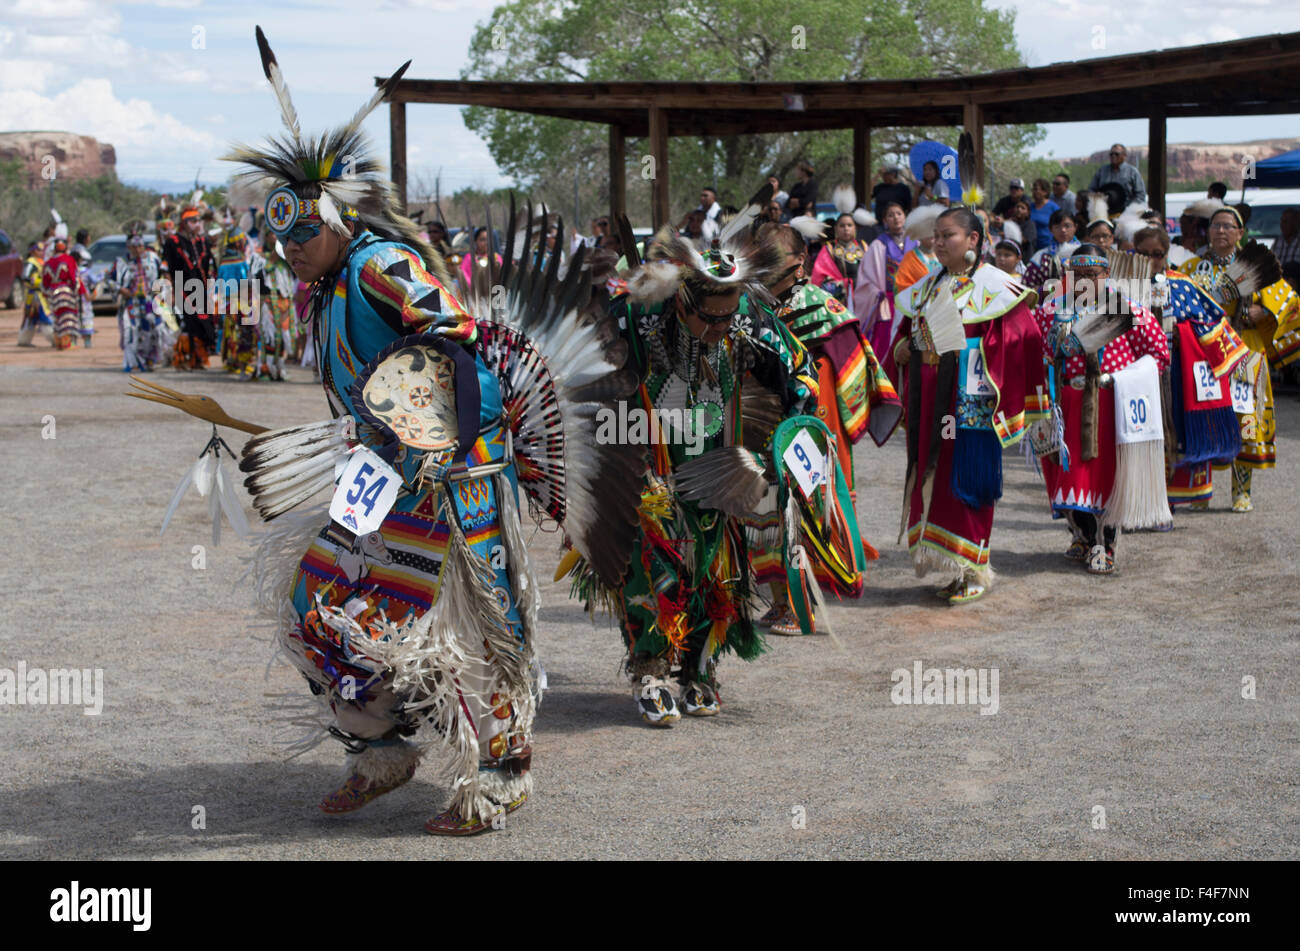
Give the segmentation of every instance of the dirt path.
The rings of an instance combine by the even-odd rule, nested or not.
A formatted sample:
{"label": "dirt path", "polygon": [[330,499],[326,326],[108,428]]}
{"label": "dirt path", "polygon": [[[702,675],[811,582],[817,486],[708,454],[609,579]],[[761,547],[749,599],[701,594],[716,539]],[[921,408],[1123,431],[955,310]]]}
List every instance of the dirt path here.
{"label": "dirt path", "polygon": [[[126,397],[115,345],[61,354],[14,348],[15,312],[0,312],[0,437],[6,474],[0,531],[6,609],[0,616],[0,666],[103,668],[106,700],[98,717],[71,706],[0,706],[0,853],[10,857],[728,857],[1088,858],[1297,857],[1300,730],[1296,557],[1300,544],[1300,411],[1294,391],[1278,393],[1279,469],[1257,476],[1253,515],[1228,513],[1226,474],[1211,513],[1179,516],[1175,532],[1122,538],[1116,578],[1091,578],[1061,558],[1067,536],[1047,515],[1044,490],[1019,457],[1010,455],[992,543],[1000,582],[985,601],[957,610],[936,601],[896,543],[903,463],[902,443],[858,446],[860,515],[867,537],[883,551],[863,599],[830,610],[841,647],[827,637],[771,639],[769,654],[754,663],[723,662],[723,715],[661,732],[642,726],[618,676],[619,638],[606,621],[589,622],[552,577],[556,537],[538,533],[531,545],[545,593],[539,649],[550,676],[534,743],[537,795],[501,832],[467,841],[430,839],[418,829],[447,798],[426,767],[411,784],[344,822],[323,819],[314,804],[338,777],[342,753],[332,742],[287,763],[280,745],[303,732],[279,721],[306,692],[284,667],[265,675],[269,646],[249,636],[237,538],[213,548],[203,502],[187,497],[165,536],[157,532],[170,493],[208,438],[204,423]],[[159,372],[160,383],[215,396],[232,415],[274,426],[328,416],[320,389],[300,369],[287,384],[242,384],[213,371],[200,377]],[[982,716],[976,706],[895,705],[890,674],[921,666],[998,668],[998,712]],[[206,829],[191,828],[195,806],[203,806]],[[1254,678],[1256,699],[1242,699],[1244,677]],[[41,438],[46,416],[55,417],[55,439]],[[194,568],[195,546],[204,546],[205,568]]]}

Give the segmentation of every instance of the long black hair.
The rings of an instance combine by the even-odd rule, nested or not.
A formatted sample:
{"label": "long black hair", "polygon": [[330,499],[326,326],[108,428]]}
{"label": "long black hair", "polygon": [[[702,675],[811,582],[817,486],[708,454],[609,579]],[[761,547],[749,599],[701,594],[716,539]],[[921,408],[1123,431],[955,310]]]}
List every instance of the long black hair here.
{"label": "long black hair", "polygon": [[947,218],[954,218],[965,229],[967,234],[975,233],[979,236],[975,262],[964,273],[973,274],[974,270],[979,267],[981,254],[985,240],[985,234],[982,219],[969,208],[958,205],[949,208],[940,214],[936,220],[936,225],[939,220]]}

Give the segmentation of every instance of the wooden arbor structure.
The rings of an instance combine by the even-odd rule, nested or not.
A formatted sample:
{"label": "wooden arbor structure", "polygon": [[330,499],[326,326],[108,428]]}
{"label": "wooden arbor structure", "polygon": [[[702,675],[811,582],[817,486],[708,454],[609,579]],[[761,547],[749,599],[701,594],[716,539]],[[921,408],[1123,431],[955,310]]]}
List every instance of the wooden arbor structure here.
{"label": "wooden arbor structure", "polygon": [[626,138],[647,138],[656,173],[651,181],[652,217],[655,228],[669,220],[669,136],[720,136],[852,128],[854,184],[859,196],[868,194],[871,129],[914,126],[962,126],[975,137],[978,177],[984,183],[983,126],[1145,118],[1149,121],[1149,204],[1163,212],[1166,178],[1166,119],[1173,117],[1300,113],[1300,32],[1228,42],[1003,71],[952,79],[770,83],[673,82],[574,82],[506,83],[478,81],[402,79],[390,101],[392,175],[400,197],[406,194],[406,103],[429,103],[484,106],[609,125],[610,212],[626,212]]}

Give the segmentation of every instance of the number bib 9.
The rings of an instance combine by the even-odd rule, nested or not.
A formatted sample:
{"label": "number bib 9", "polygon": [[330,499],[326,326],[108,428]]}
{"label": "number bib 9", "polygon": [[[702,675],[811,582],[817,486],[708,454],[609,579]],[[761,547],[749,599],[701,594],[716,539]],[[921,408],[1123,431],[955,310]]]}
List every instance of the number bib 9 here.
{"label": "number bib 9", "polygon": [[339,480],[330,505],[330,518],[356,535],[362,535],[377,531],[395,503],[402,481],[398,473],[371,449],[361,446],[354,451],[348,461]]}
{"label": "number bib 9", "polygon": [[826,481],[826,460],[814,441],[807,431],[800,430],[781,456],[786,467],[794,477],[800,490],[806,498],[811,498],[815,490]]}

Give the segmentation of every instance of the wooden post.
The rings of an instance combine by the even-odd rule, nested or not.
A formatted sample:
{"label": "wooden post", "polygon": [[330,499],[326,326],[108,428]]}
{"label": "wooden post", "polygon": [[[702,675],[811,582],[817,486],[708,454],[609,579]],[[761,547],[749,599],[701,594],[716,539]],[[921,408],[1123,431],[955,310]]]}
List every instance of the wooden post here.
{"label": "wooden post", "polygon": [[407,152],[405,102],[393,100],[390,104],[390,156],[391,178],[394,185],[395,197],[404,214],[407,207]]}
{"label": "wooden post", "polygon": [[[984,121],[982,105],[976,102],[968,102],[963,105],[963,124],[964,130],[970,133],[974,142],[976,176],[979,187],[986,192],[986,197],[991,198],[986,180],[986,174],[984,154]],[[970,188],[972,183],[962,182],[962,188]],[[961,196],[956,196],[955,200],[959,201]]]}
{"label": "wooden post", "polygon": [[626,185],[625,140],[622,128],[614,123],[609,126],[609,209],[611,220],[611,232],[617,233],[617,217],[626,213]]}
{"label": "wooden post", "polygon": [[870,147],[870,130],[864,118],[856,119],[853,128],[853,173],[854,188],[859,201],[867,208],[871,207],[870,194],[871,190]]}
{"label": "wooden post", "polygon": [[1159,212],[1163,220],[1165,212],[1165,197],[1167,185],[1167,123],[1164,109],[1156,106],[1149,115],[1148,156],[1148,174],[1146,182],[1148,196],[1147,201],[1151,208]]}
{"label": "wooden post", "polygon": [[649,110],[649,127],[650,151],[654,161],[653,176],[651,180],[651,199],[652,227],[656,230],[670,220],[669,192],[670,188],[668,154],[668,127],[666,111],[661,107],[652,105]]}

